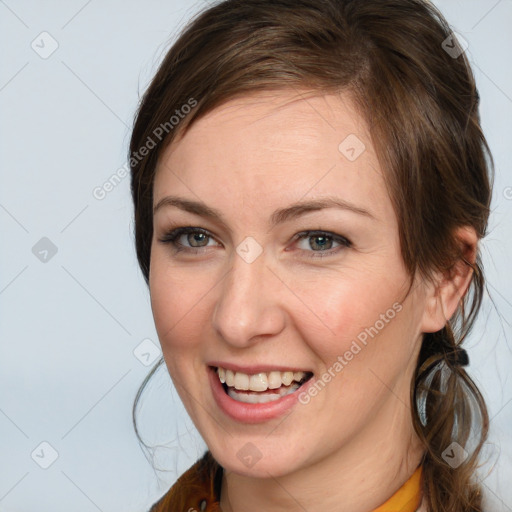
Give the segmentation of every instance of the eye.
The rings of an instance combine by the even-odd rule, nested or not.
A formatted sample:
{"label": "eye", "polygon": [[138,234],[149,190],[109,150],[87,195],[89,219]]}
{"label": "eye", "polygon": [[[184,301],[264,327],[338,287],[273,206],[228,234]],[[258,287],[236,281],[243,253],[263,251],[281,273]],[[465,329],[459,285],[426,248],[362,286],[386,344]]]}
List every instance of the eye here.
{"label": "eye", "polygon": [[[340,235],[334,233],[323,231],[306,231],[296,234],[294,239],[299,241],[298,245],[302,245],[301,250],[314,253],[307,256],[315,258],[330,256],[338,253],[345,248],[351,247],[351,242],[346,238]],[[333,244],[338,244],[338,247],[333,248]]]}
{"label": "eye", "polygon": [[206,247],[211,247],[208,242],[214,241],[212,235],[202,228],[190,227],[180,227],[167,232],[159,241],[165,244],[170,244],[174,246],[177,252],[183,251],[188,252],[195,253]]}
{"label": "eye", "polygon": [[[317,258],[321,258],[335,255],[345,248],[351,247],[351,242],[346,238],[335,233],[317,230],[297,233],[293,240],[298,241],[299,249],[303,252],[309,252],[308,257]],[[204,229],[196,227],[188,226],[186,227],[179,227],[165,233],[163,237],[158,240],[162,243],[171,245],[175,248],[176,252],[198,253],[209,247],[219,246],[210,233]]]}

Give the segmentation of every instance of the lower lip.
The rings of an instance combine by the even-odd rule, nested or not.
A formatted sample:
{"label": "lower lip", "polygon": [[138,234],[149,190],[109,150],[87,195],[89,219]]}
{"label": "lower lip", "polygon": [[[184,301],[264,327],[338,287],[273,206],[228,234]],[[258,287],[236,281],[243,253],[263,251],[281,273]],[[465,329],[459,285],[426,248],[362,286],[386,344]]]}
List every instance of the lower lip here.
{"label": "lower lip", "polygon": [[231,418],[242,423],[258,423],[276,418],[284,414],[294,406],[298,401],[298,396],[307,389],[314,379],[314,376],[301,386],[294,392],[284,396],[277,400],[265,403],[252,404],[237,401],[233,399],[226,393],[217,373],[213,368],[208,368],[210,383],[214,398],[217,404],[222,411]]}

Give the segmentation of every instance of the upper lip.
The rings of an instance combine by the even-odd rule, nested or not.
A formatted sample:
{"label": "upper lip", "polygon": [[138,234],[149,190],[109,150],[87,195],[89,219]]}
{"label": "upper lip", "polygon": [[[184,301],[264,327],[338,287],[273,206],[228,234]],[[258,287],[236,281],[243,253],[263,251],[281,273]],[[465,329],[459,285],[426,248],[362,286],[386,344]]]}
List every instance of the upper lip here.
{"label": "upper lip", "polygon": [[245,365],[225,362],[216,361],[207,363],[211,367],[221,367],[228,370],[249,374],[266,373],[273,371],[288,372],[286,371],[296,372],[313,373],[311,370],[298,367],[299,366],[284,366],[279,364],[271,365],[273,364]]}

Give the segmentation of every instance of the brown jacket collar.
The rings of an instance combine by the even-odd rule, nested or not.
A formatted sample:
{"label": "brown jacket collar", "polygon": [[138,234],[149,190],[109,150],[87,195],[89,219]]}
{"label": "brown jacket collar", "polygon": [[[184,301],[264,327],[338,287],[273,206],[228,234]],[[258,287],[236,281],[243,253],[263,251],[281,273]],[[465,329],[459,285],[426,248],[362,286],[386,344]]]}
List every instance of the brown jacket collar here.
{"label": "brown jacket collar", "polygon": [[220,498],[220,492],[223,470],[221,466],[216,462],[208,450],[201,459],[200,459],[182,475],[166,494],[156,503],[152,507],[149,512],[220,512],[219,502]]}

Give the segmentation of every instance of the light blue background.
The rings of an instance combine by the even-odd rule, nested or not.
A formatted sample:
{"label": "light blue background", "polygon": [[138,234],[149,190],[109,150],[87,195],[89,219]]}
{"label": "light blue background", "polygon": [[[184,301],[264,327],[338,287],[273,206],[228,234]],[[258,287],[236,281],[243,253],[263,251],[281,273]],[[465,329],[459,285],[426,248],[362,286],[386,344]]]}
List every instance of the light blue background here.
{"label": "light blue background", "polygon": [[[144,512],[205,449],[177,397],[164,368],[144,395],[139,416],[144,439],[162,446],[155,451],[155,462],[168,470],[154,472],[140,449],[131,425],[131,406],[138,386],[149,370],[132,352],[146,339],[139,351],[155,357],[158,345],[147,290],[135,258],[128,176],[101,201],[91,193],[125,164],[131,123],[139,99],[170,41],[182,25],[206,2],[94,0],[54,1],[0,0],[0,32],[2,59],[0,70],[1,183],[0,194],[1,253],[0,268],[0,512],[62,511]],[[446,0],[436,2],[456,31],[469,42],[468,54],[473,65],[481,97],[482,124],[496,161],[496,181],[490,232],[482,247],[489,288],[497,310],[486,296],[479,322],[467,344],[471,361],[470,372],[481,387],[490,407],[491,436],[486,448],[488,460],[481,473],[493,510],[512,511],[512,407],[510,321],[512,317],[511,292],[512,179],[511,160],[512,108],[512,1]],[[33,254],[32,247],[46,236],[58,250],[45,264]],[[59,46],[46,60],[30,47],[34,39],[40,52],[51,49],[52,40],[46,35],[44,50],[38,34],[46,30]],[[39,443],[48,442],[59,456],[47,470],[37,465],[50,462],[51,449]]]}

